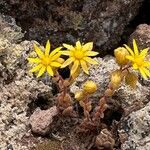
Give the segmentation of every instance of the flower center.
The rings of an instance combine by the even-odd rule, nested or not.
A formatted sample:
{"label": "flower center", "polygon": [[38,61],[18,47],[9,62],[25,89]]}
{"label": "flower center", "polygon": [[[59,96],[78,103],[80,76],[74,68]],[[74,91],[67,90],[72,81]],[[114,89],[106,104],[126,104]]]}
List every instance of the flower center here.
{"label": "flower center", "polygon": [[136,57],[134,61],[137,65],[137,66],[141,67],[143,65],[144,59],[143,57]]}
{"label": "flower center", "polygon": [[51,61],[50,62],[50,58],[45,56],[41,61],[41,62],[44,66],[48,66],[49,65]]}
{"label": "flower center", "polygon": [[79,60],[83,58],[84,57],[84,53],[82,51],[76,50],[78,51],[75,51],[74,55],[76,59],[80,59]]}

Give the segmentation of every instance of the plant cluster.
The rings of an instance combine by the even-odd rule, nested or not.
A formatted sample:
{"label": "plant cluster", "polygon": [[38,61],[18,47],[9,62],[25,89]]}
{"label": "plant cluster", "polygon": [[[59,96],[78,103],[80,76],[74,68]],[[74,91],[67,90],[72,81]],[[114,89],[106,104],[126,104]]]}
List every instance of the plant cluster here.
{"label": "plant cluster", "polygon": [[[139,51],[135,40],[133,38],[133,50],[128,46],[124,43],[124,47],[120,47],[114,50],[114,55],[116,59],[116,63],[119,65],[119,69],[113,71],[110,75],[110,82],[103,95],[99,100],[98,104],[93,108],[91,99],[91,95],[92,95],[96,92],[97,88],[96,82],[89,80],[84,83],[81,89],[74,94],[74,98],[70,96],[70,92],[69,89],[71,85],[75,80],[81,72],[83,70],[84,73],[89,74],[89,69],[91,65],[96,65],[99,63],[94,59],[90,57],[98,55],[98,52],[92,51],[93,47],[93,42],[89,42],[85,44],[83,44],[79,41],[76,42],[75,46],[67,44],[63,44],[63,46],[55,49],[51,52],[51,45],[48,39],[45,50],[41,48],[34,44],[34,48],[37,55],[37,58],[28,58],[28,61],[37,65],[31,69],[30,72],[37,72],[37,77],[41,77],[46,71],[53,80],[55,80],[59,88],[59,92],[57,96],[56,101],[57,107],[60,113],[61,114],[66,116],[80,117],[78,111],[74,109],[74,104],[78,104],[82,108],[84,116],[80,125],[80,129],[89,130],[94,129],[98,127],[100,123],[102,118],[104,118],[104,112],[110,107],[107,103],[107,98],[112,97],[116,90],[118,89],[122,82],[124,82],[133,88],[135,88],[138,80],[138,76],[137,71],[141,74],[144,79],[150,77],[150,62],[147,58],[148,52],[148,48],[142,49],[144,50]],[[65,79],[60,75],[58,69],[67,67],[68,66],[70,70],[70,74],[69,78]],[[67,61],[61,56],[64,55],[68,57]]]}

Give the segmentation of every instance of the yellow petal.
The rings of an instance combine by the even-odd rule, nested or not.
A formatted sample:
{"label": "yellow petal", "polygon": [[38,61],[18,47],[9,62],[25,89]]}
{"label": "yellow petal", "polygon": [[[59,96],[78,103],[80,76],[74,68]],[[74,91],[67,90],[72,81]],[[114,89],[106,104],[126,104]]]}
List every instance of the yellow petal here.
{"label": "yellow petal", "polygon": [[146,56],[148,52],[148,48],[146,48],[142,50],[140,54],[141,57],[145,57]]}
{"label": "yellow petal", "polygon": [[139,68],[138,67],[136,63],[135,64],[134,62],[133,67],[135,70]]}
{"label": "yellow petal", "polygon": [[150,67],[150,61],[144,61],[144,65],[142,66],[146,67]]}
{"label": "yellow petal", "polygon": [[71,57],[69,58],[62,64],[61,68],[64,68],[72,63],[75,59],[76,58]]}
{"label": "yellow petal", "polygon": [[86,43],[84,46],[83,44],[82,50],[85,51],[91,51],[93,48],[93,42],[90,42]]}
{"label": "yellow petal", "polygon": [[62,49],[62,47],[59,47],[55,49],[50,53],[50,57],[54,56],[54,55]]}
{"label": "yellow petal", "polygon": [[67,44],[63,44],[63,46],[69,50],[75,50],[75,48],[71,45]]}
{"label": "yellow petal", "polygon": [[44,54],[39,47],[35,44],[34,45],[34,50],[35,50],[37,55],[41,58],[44,57]]}
{"label": "yellow petal", "polygon": [[85,56],[95,56],[99,54],[98,52],[92,51],[86,51],[85,54]]}
{"label": "yellow petal", "polygon": [[46,44],[45,53],[46,56],[48,56],[50,51],[50,44],[49,39]]}
{"label": "yellow petal", "polygon": [[124,45],[125,47],[129,52],[133,57],[134,55],[134,54],[130,47],[125,44]]}
{"label": "yellow petal", "polygon": [[61,64],[62,64],[66,61],[62,58],[57,58],[59,59],[55,60]]}
{"label": "yellow petal", "polygon": [[134,61],[134,57],[130,56],[132,55],[128,55],[127,54],[126,59],[133,61]]}
{"label": "yellow petal", "polygon": [[62,54],[58,52],[58,53],[54,55],[50,58],[51,60],[52,61],[57,60],[61,55]]}
{"label": "yellow petal", "polygon": [[76,59],[72,67],[71,68],[71,75],[75,73],[77,70],[79,65],[79,61],[77,60]]}
{"label": "yellow petal", "polygon": [[142,68],[145,73],[149,78],[150,76],[150,71],[147,69],[143,67],[144,68]]}
{"label": "yellow petal", "polygon": [[143,69],[139,68],[139,70],[141,74],[144,79],[147,79],[147,77]]}
{"label": "yellow petal", "polygon": [[86,74],[89,74],[88,68],[86,62],[84,60],[80,60],[81,66],[83,70]]}
{"label": "yellow petal", "polygon": [[40,63],[42,61],[38,58],[27,58],[27,60],[31,63]]}
{"label": "yellow petal", "polygon": [[79,40],[78,42],[77,40],[76,44],[76,48],[79,50],[81,50],[82,46]]}
{"label": "yellow petal", "polygon": [[47,70],[48,74],[51,76],[55,75],[54,74],[54,73],[51,67],[49,66],[48,65]]}
{"label": "yellow petal", "polygon": [[96,65],[97,64],[99,63],[93,59],[92,59],[89,57],[84,57],[84,60],[89,63],[92,64]]}
{"label": "yellow petal", "polygon": [[133,47],[135,55],[139,55],[139,53],[137,45],[135,39],[133,39]]}
{"label": "yellow petal", "polygon": [[69,56],[73,53],[70,51],[64,50],[66,51],[60,51],[60,53],[64,55]]}
{"label": "yellow petal", "polygon": [[60,63],[56,62],[51,62],[51,66],[56,67],[60,67],[62,65]]}
{"label": "yellow petal", "polygon": [[40,70],[37,76],[37,78],[43,75],[46,69],[46,67],[44,65]]}
{"label": "yellow petal", "polygon": [[77,78],[79,76],[80,72],[81,69],[79,65],[78,66],[78,67],[75,72],[71,75],[73,79]]}
{"label": "yellow petal", "polygon": [[39,70],[40,69],[42,69],[40,68],[44,66],[41,64],[40,64],[36,66],[29,71],[31,72],[35,72]]}

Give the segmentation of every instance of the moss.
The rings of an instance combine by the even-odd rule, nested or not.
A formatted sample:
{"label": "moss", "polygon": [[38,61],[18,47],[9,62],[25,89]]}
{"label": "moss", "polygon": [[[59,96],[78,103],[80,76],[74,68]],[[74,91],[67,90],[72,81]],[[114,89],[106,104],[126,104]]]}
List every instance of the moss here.
{"label": "moss", "polygon": [[37,145],[36,150],[57,150],[61,149],[61,143],[58,141],[54,141],[50,140],[47,142],[43,142],[45,143],[39,144]]}

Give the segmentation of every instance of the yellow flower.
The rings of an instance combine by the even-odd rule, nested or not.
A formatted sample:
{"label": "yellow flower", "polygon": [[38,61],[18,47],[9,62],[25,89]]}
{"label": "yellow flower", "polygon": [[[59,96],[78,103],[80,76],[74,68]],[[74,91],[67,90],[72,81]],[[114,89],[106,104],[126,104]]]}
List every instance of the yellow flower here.
{"label": "yellow flower", "polygon": [[126,49],[127,49],[130,54],[126,56],[127,59],[131,61],[133,69],[138,70],[139,70],[140,74],[141,72],[142,77],[146,79],[148,77],[150,77],[150,72],[148,68],[150,67],[150,61],[146,61],[146,57],[148,53],[148,48],[143,49],[140,53],[139,51],[135,40],[133,38],[133,50],[125,44],[124,45]]}
{"label": "yellow flower", "polygon": [[71,75],[75,73],[78,68],[79,67],[81,66],[84,72],[88,74],[89,74],[89,71],[88,64],[97,64],[99,63],[91,58],[89,57],[98,55],[98,52],[96,52],[92,51],[93,46],[93,42],[89,42],[83,45],[82,46],[79,40],[78,42],[77,40],[76,45],[75,47],[71,46],[73,45],[63,44],[63,46],[68,49],[66,51],[62,51],[62,54],[69,56],[69,58],[62,64],[61,68],[63,68],[71,64],[72,64],[71,71]]}
{"label": "yellow flower", "polygon": [[61,66],[61,62],[60,64],[59,59],[61,55],[62,54],[58,51],[60,51],[62,47],[59,47],[55,49],[50,53],[50,45],[51,47],[49,40],[48,40],[46,44],[45,52],[44,52],[35,44],[34,43],[34,47],[36,54],[39,56],[35,58],[28,58],[28,61],[32,63],[36,63],[38,65],[36,66],[29,71],[31,72],[35,72],[39,71],[37,77],[40,77],[41,76],[47,71],[50,76],[53,76],[54,74],[55,69]]}

